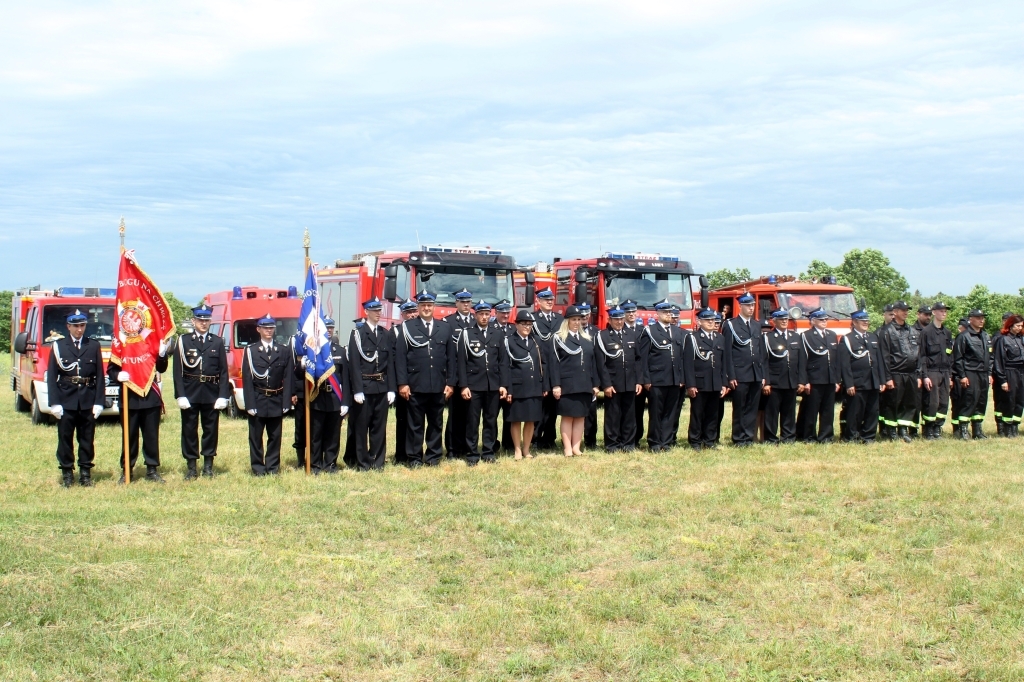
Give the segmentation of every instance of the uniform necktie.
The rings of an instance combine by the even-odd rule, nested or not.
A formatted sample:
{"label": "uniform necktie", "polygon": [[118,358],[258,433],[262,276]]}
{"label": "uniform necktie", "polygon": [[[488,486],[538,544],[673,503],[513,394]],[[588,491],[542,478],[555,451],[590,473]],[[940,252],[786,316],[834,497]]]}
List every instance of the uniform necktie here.
{"label": "uniform necktie", "polygon": [[79,339],[75,339],[74,341],[76,349],[80,351],[81,349],[81,340]]}

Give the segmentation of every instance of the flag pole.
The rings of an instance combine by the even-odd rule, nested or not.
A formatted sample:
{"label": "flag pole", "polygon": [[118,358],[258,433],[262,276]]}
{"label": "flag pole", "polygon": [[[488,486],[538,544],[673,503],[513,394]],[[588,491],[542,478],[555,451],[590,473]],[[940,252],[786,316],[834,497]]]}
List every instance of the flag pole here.
{"label": "flag pole", "polygon": [[[131,481],[131,469],[129,463],[130,458],[129,451],[129,428],[128,405],[128,388],[127,384],[122,384],[121,408],[123,441],[123,468],[125,483],[130,485]],[[125,236],[125,223],[122,215],[119,226],[120,244],[120,252],[119,257],[123,257]]]}
{"label": "flag pole", "polygon": [[[308,379],[303,371],[304,398],[305,402],[304,418],[305,424],[305,471],[307,475],[311,475],[311,440],[310,411],[311,407],[310,402],[310,388]],[[304,228],[303,244],[305,257],[304,262],[304,269],[301,282],[305,282],[310,265],[309,251],[310,247],[310,237],[308,228]]]}

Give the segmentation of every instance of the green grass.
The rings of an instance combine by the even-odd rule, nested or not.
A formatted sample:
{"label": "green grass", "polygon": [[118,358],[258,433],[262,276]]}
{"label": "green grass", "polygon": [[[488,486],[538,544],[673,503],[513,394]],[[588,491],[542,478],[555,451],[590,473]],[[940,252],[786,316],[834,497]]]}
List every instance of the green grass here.
{"label": "green grass", "polygon": [[244,421],[222,421],[218,479],[184,484],[176,410],[170,410],[161,432],[165,485],[115,486],[120,432],[116,423],[99,427],[96,488],[59,489],[54,427],[34,427],[5,400],[0,413],[0,679],[333,680],[1007,680],[1024,678],[1024,546],[1020,441],[891,444],[725,448],[696,455],[684,448],[665,454],[548,456],[469,469],[459,462],[416,472],[390,466],[385,472],[310,478],[295,470],[264,480],[249,477]]}

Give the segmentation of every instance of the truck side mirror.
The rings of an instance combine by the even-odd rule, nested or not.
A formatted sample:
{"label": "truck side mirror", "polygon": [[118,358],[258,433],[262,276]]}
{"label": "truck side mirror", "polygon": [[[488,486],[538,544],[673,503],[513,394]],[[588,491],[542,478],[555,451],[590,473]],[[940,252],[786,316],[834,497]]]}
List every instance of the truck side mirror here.
{"label": "truck side mirror", "polygon": [[27,332],[21,332],[16,336],[14,344],[14,349],[16,353],[23,354],[28,350],[28,337]]}
{"label": "truck side mirror", "polygon": [[397,297],[397,289],[398,265],[388,265],[384,270],[384,275],[383,298],[389,301],[394,302]]}
{"label": "truck side mirror", "polygon": [[706,276],[700,275],[699,282],[701,288],[700,299],[700,305],[701,309],[707,308],[709,304],[709,282]]}
{"label": "truck side mirror", "polygon": [[527,307],[533,307],[535,300],[535,273],[529,271],[524,273],[525,288],[524,293],[524,305]]}
{"label": "truck side mirror", "polygon": [[576,270],[575,275],[575,282],[578,284],[585,284],[588,278],[588,274],[587,270],[581,268]]}

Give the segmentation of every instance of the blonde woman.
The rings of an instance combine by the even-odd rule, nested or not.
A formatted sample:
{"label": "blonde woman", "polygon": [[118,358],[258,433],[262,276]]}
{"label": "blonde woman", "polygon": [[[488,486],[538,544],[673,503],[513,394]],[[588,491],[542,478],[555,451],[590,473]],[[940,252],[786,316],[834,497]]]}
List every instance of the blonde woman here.
{"label": "blonde woman", "polygon": [[551,379],[552,393],[557,401],[557,412],[561,417],[560,429],[565,457],[578,456],[582,454],[580,447],[583,436],[585,421],[592,401],[596,399],[599,388],[599,379],[592,337],[581,329],[582,313],[576,306],[569,306],[565,312],[565,317],[558,331],[551,339]]}

